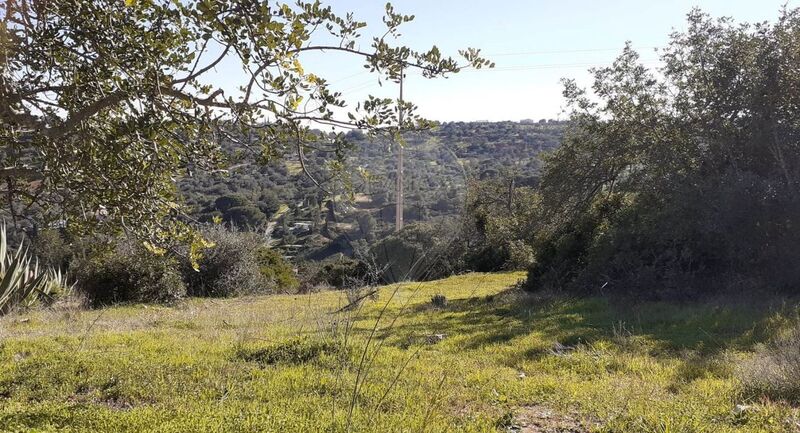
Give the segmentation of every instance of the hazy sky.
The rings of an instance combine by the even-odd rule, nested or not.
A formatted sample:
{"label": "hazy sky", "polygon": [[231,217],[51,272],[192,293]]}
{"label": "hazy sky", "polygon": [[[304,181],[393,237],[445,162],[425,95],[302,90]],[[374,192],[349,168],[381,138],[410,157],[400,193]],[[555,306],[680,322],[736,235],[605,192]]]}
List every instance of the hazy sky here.
{"label": "hazy sky", "polygon": [[[443,53],[456,55],[458,49],[468,47],[481,48],[484,55],[496,63],[496,69],[463,72],[446,79],[427,80],[412,73],[405,82],[406,97],[420,106],[420,114],[430,119],[442,121],[513,120],[564,117],[560,78],[573,78],[583,85],[590,84],[588,67],[609,65],[629,40],[640,53],[644,64],[658,66],[657,48],[665,46],[672,31],[685,29],[686,14],[696,6],[716,17],[729,16],[740,22],[775,21],[783,6],[800,7],[799,0],[500,0],[393,0],[397,12],[416,15],[416,19],[402,27],[401,43],[418,50],[427,50],[434,43]],[[397,97],[397,84],[389,83],[379,87],[377,78],[366,73],[360,60],[349,55],[328,52],[307,54],[302,59],[304,69],[326,78],[335,90],[342,91],[353,105],[370,94],[383,97]],[[382,34],[385,29],[381,20],[386,0],[322,0],[338,13],[354,12],[356,18],[370,25],[364,32],[364,49],[368,49],[372,33]],[[224,63],[217,68],[213,81],[228,92],[240,85],[240,64]]]}
{"label": "hazy sky", "polygon": [[[730,16],[739,21],[755,22],[776,19],[783,4],[800,8],[800,0],[599,0],[505,0],[491,2],[474,0],[397,0],[393,3],[399,12],[416,15],[416,20],[404,26],[402,42],[420,50],[434,43],[446,53],[456,53],[457,49],[469,46],[479,48],[498,65],[495,70],[462,72],[448,79],[426,80],[411,75],[406,82],[406,95],[420,106],[420,112],[429,118],[442,121],[459,120],[517,120],[527,118],[556,118],[561,115],[563,104],[559,79],[567,76],[588,84],[588,67],[609,64],[629,39],[639,50],[644,60],[656,66],[658,57],[653,48],[664,46],[671,31],[685,28],[685,16],[695,5],[715,16]],[[331,81],[337,90],[342,90],[360,100],[368,93],[394,96],[397,88],[378,85],[376,79],[365,73],[358,63],[338,54],[305,60],[306,70],[317,71]],[[371,23],[375,29],[380,28],[385,1],[361,0],[328,0],[336,12],[354,11],[357,18]]]}

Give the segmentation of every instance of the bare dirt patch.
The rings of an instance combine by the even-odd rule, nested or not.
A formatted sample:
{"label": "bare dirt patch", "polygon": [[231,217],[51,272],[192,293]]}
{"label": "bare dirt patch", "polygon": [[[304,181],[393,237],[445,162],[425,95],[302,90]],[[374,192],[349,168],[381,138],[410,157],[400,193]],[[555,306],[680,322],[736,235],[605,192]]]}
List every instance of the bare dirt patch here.
{"label": "bare dirt patch", "polygon": [[557,412],[547,407],[539,405],[520,407],[516,412],[513,425],[507,429],[509,432],[522,433],[587,433],[589,430],[589,424],[581,419],[577,414],[565,414]]}

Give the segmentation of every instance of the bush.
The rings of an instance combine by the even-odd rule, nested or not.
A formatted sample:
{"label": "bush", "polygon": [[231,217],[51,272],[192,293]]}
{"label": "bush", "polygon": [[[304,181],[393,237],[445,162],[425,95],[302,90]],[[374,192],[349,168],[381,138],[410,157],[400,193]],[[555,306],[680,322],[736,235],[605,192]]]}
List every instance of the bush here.
{"label": "bush", "polygon": [[256,253],[256,261],[260,272],[262,276],[275,284],[279,289],[286,290],[294,290],[298,288],[300,283],[295,275],[294,270],[279,252],[265,245],[259,248]]}
{"label": "bush", "polygon": [[761,398],[765,397],[775,400],[783,400],[793,403],[800,403],[800,327],[796,327],[787,334],[768,344],[761,345],[756,348],[756,354],[742,365],[739,372],[744,395],[749,398]]}
{"label": "bush", "polygon": [[223,220],[238,227],[243,228],[260,227],[267,223],[267,218],[260,209],[252,205],[245,206],[240,206],[232,207],[223,213]]}
{"label": "bush", "polygon": [[303,273],[303,285],[307,288],[318,286],[326,286],[340,289],[344,289],[374,284],[377,282],[377,277],[368,264],[360,260],[354,259],[345,256],[341,256],[335,259],[331,259],[320,263],[305,263]]}
{"label": "bush", "polygon": [[31,247],[31,251],[37,258],[41,264],[59,269],[66,269],[72,256],[72,250],[63,233],[58,230],[50,229],[44,229],[37,232],[32,238]]}
{"label": "bush", "polygon": [[185,296],[187,292],[178,269],[178,265],[174,258],[154,254],[133,241],[120,241],[114,245],[97,249],[85,256],[73,259],[70,267],[78,282],[77,286],[87,297],[90,304],[96,307],[115,303],[134,302],[153,302],[166,303],[175,301]]}
{"label": "bush", "polygon": [[442,294],[434,294],[431,299],[431,303],[434,307],[441,308],[442,308],[446,307],[448,302],[446,296]]}
{"label": "bush", "polygon": [[459,229],[453,221],[441,220],[431,223],[416,223],[407,225],[404,229],[380,241],[371,248],[370,253],[375,258],[376,266],[381,272],[381,280],[386,283],[392,283],[409,280],[413,281],[424,280],[430,280],[447,277],[465,269],[464,260],[464,251],[459,240],[460,236]]}
{"label": "bush", "polygon": [[277,280],[271,280],[268,274],[262,273],[262,266],[259,262],[259,255],[267,245],[262,235],[252,232],[244,232],[234,228],[229,230],[223,226],[216,225],[203,228],[200,233],[205,239],[213,243],[213,247],[203,251],[203,255],[199,262],[199,269],[195,271],[187,261],[183,261],[182,270],[190,296],[215,297],[225,297],[273,292],[280,286]]}

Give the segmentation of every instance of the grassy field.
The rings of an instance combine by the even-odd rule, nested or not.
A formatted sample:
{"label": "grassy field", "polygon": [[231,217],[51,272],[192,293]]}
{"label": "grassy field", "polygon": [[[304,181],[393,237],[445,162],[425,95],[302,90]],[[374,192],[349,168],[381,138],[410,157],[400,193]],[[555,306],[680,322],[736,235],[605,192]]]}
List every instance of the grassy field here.
{"label": "grassy field", "polygon": [[[540,299],[508,289],[524,274],[469,274],[441,281],[384,287],[354,311],[335,312],[348,303],[340,292],[217,300],[191,300],[174,307],[132,306],[86,311],[63,309],[0,318],[0,431],[74,432],[480,432],[515,431],[529,409],[545,407],[584,424],[590,432],[797,432],[797,412],[786,405],[765,401],[744,401],[737,390],[736,366],[758,342],[797,319],[794,306],[717,303],[689,306],[654,303],[633,307],[613,306],[601,299]],[[437,309],[429,300],[437,292],[447,296],[447,305]],[[733,408],[740,403],[752,404],[753,408],[738,414]]]}

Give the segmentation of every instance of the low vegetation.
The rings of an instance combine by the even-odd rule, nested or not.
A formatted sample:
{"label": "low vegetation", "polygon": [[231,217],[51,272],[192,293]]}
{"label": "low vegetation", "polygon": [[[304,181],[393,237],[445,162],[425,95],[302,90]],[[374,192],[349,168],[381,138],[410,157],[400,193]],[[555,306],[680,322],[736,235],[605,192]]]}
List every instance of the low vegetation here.
{"label": "low vegetation", "polygon": [[[800,9],[783,8],[775,22],[748,25],[691,11],[685,31],[676,31],[660,50],[660,67],[651,70],[629,43],[611,66],[593,69],[590,88],[563,81],[569,121],[437,123],[419,117],[416,105],[403,98],[403,76],[434,78],[495,65],[471,47],[458,52],[460,61],[433,48],[419,52],[400,44],[400,26],[415,19],[386,4],[379,39],[350,13],[338,14],[320,2],[244,0],[71,0],[0,2],[0,193],[0,218],[14,228],[0,230],[0,431],[30,432],[524,432],[543,421],[547,431],[675,433],[800,432],[800,110]],[[380,85],[400,82],[399,99],[373,97],[356,104],[302,64],[311,53],[355,58]],[[407,160],[397,168],[393,154],[402,144]],[[397,202],[407,225],[394,227]],[[226,83],[211,72],[224,64]]]}
{"label": "low vegetation", "polygon": [[756,355],[746,362],[740,368],[740,372],[743,382],[743,388],[746,394],[752,396],[767,396],[771,398],[788,401],[794,404],[800,403],[800,326],[796,325],[791,328],[782,330],[774,340],[759,344],[756,348]]}
{"label": "low vegetation", "polygon": [[[691,306],[654,302],[622,307],[600,298],[577,299],[536,296],[512,288],[524,273],[466,275],[428,283],[408,283],[380,288],[375,299],[366,299],[356,310],[340,310],[348,301],[342,291],[219,300],[188,300],[171,307],[130,305],[96,311],[48,310],[0,318],[0,430],[49,432],[232,431],[263,432],[350,431],[505,432],[542,411],[597,432],[792,432],[798,430],[798,411],[765,390],[757,390],[741,379],[741,368],[761,357],[752,353],[772,335],[789,330],[798,311],[788,303],[709,301]],[[432,297],[446,297],[447,301],[432,309]]]}
{"label": "low vegetation", "polygon": [[33,306],[52,303],[56,297],[70,292],[72,288],[67,281],[65,274],[59,269],[44,266],[40,266],[35,256],[29,252],[27,245],[21,243],[15,249],[8,243],[8,234],[5,224],[0,229],[0,315]]}

